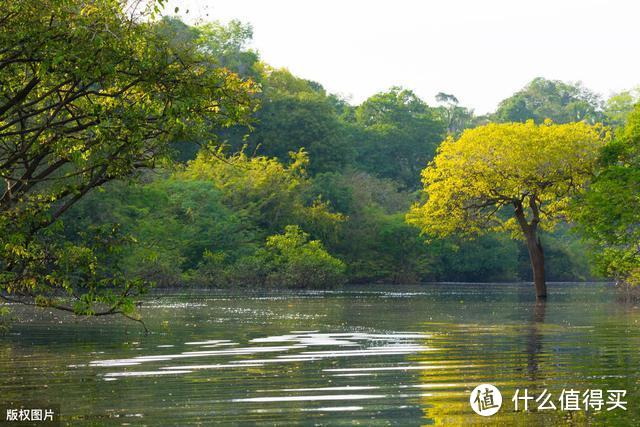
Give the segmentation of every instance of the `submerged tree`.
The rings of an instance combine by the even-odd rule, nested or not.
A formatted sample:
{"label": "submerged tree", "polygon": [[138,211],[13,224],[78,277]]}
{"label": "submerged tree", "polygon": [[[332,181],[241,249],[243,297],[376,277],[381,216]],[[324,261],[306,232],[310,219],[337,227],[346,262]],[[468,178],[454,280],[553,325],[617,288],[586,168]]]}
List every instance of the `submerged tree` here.
{"label": "submerged tree", "polygon": [[543,248],[539,236],[540,228],[552,229],[564,216],[570,197],[580,191],[591,176],[600,148],[607,137],[602,127],[579,123],[556,125],[547,120],[542,126],[529,121],[525,123],[490,124],[464,132],[458,140],[450,138],[442,143],[435,158],[422,173],[426,202],[414,205],[407,217],[408,222],[418,226],[428,235],[444,236],[458,232],[470,236],[494,230],[510,229],[513,236],[522,236],[527,241],[537,298],[546,298],[546,286]]}

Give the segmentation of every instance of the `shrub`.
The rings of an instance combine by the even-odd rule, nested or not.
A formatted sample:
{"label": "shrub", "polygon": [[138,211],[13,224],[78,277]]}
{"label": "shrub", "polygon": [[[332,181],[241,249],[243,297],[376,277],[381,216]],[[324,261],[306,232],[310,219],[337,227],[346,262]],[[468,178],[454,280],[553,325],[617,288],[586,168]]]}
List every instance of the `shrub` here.
{"label": "shrub", "polygon": [[302,288],[333,287],[344,282],[345,264],[340,260],[330,255],[324,248],[321,242],[317,240],[309,241],[309,235],[301,230],[298,226],[290,225],[285,228],[284,234],[273,235],[267,238],[265,255],[272,269],[268,276],[268,283],[278,286]]}

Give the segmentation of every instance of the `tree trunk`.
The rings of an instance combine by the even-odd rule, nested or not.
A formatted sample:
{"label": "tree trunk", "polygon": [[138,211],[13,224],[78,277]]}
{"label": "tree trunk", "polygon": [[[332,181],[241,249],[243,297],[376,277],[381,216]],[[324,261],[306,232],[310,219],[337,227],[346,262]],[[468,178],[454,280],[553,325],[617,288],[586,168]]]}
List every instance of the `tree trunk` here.
{"label": "tree trunk", "polygon": [[544,255],[543,248],[537,233],[540,217],[539,215],[540,211],[539,201],[534,193],[528,196],[532,217],[529,223],[524,212],[523,199],[514,201],[515,216],[525,237],[532,267],[533,277],[537,300],[543,300],[547,297],[544,262]]}
{"label": "tree trunk", "polygon": [[526,236],[527,246],[530,258],[532,268],[534,284],[536,292],[536,299],[546,299],[547,294],[545,277],[544,254],[540,240],[535,231],[530,231]]}

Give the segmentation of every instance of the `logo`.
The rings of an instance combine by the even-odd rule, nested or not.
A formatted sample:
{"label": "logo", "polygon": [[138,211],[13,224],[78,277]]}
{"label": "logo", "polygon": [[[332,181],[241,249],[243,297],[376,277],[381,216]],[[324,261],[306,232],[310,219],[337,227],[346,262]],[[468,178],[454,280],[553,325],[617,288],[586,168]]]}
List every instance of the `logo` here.
{"label": "logo", "polygon": [[490,384],[480,384],[472,392],[469,399],[472,409],[478,414],[482,416],[490,416],[495,414],[500,408],[502,404],[502,397],[500,391],[494,386]]}

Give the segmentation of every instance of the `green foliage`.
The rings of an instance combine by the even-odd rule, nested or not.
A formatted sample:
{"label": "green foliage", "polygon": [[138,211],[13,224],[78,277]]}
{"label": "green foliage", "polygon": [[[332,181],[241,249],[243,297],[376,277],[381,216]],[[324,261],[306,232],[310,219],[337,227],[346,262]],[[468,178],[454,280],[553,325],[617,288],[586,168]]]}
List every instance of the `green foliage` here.
{"label": "green foliage", "polygon": [[415,189],[419,183],[418,176],[423,167],[434,155],[438,144],[443,138],[445,131],[445,124],[441,121],[436,112],[409,90],[395,87],[386,92],[379,93],[371,97],[355,109],[355,126],[351,130],[353,139],[358,151],[357,163],[360,168],[379,177],[393,179],[403,184],[406,188]]}
{"label": "green foliage", "polygon": [[617,128],[622,127],[627,121],[630,114],[634,110],[634,105],[640,102],[640,87],[637,87],[631,90],[623,91],[612,96],[606,101],[604,113],[607,123]]}
{"label": "green foliage", "polygon": [[442,239],[434,239],[430,245],[434,268],[431,281],[459,281],[464,282],[491,281],[511,281],[527,278],[530,273],[530,267],[522,271],[518,271],[518,244],[500,233],[490,233],[470,240],[455,236]]}
{"label": "green foliage", "polygon": [[[329,286],[339,281],[331,269],[331,257],[324,253],[320,242],[315,240],[303,246],[308,236],[296,227],[303,227],[319,238],[328,239],[335,235],[344,217],[339,214],[331,212],[328,205],[317,198],[309,197],[309,182],[306,176],[307,154],[303,151],[291,154],[291,164],[284,165],[275,159],[264,157],[249,157],[243,152],[230,156],[225,156],[219,151],[215,153],[203,152],[182,172],[177,175],[181,179],[206,180],[222,193],[222,202],[242,219],[242,224],[250,233],[234,250],[220,252],[221,248],[212,248],[207,260],[199,268],[197,274],[203,274],[211,278],[213,269],[217,268],[230,284],[272,284],[277,276],[284,286],[296,286],[292,281],[296,278],[303,280],[300,286]],[[277,242],[288,242],[308,258],[309,265],[304,264],[304,259],[293,258],[293,253]],[[322,267],[323,261],[328,263],[326,274],[318,270],[315,278],[305,278],[297,273]],[[278,233],[286,230],[284,237],[267,237]],[[262,246],[266,238],[266,249]]]}
{"label": "green foliage", "polygon": [[[194,45],[204,52],[210,60],[215,62],[216,66],[224,67],[245,78],[250,78],[254,81],[259,83],[262,78],[264,65],[260,63],[258,53],[247,48],[253,33],[251,26],[234,20],[225,25],[216,21],[197,26],[190,26],[175,18],[164,17],[161,21],[156,24],[157,30],[173,45],[184,48]],[[172,158],[180,162],[184,162],[194,159],[201,146],[228,140],[243,141],[250,128],[247,124],[242,122],[230,127],[221,127],[212,122],[198,135],[182,135],[175,138],[170,143]],[[259,94],[254,94],[255,102],[259,102]]]}
{"label": "green foliage", "polygon": [[[130,297],[144,290],[141,281],[122,278],[116,270],[105,273],[103,254],[112,250],[110,243],[118,238],[112,234],[104,250],[62,241],[57,229],[62,216],[91,190],[113,179],[130,176],[137,170],[153,167],[167,160],[170,141],[188,136],[205,138],[207,129],[227,127],[243,121],[254,108],[254,84],[219,66],[216,59],[196,41],[167,38],[166,21],[153,21],[154,7],[133,16],[123,0],[99,0],[91,2],[68,0],[47,0],[40,2],[20,0],[2,3],[0,34],[0,92],[0,172],[6,184],[0,193],[0,284],[3,291],[26,303],[51,306],[84,314],[132,313],[133,308]],[[72,297],[75,303],[65,306],[58,296]]]}
{"label": "green foliage", "polygon": [[249,220],[263,233],[272,234],[281,230],[288,224],[301,224],[315,235],[330,233],[333,227],[342,220],[342,216],[331,212],[321,200],[308,197],[307,192],[309,185],[306,170],[309,160],[305,150],[290,154],[291,161],[287,166],[275,159],[262,156],[249,157],[243,152],[226,157],[221,150],[214,152],[201,152],[194,161],[190,162],[187,168],[176,176],[188,179],[208,180],[222,192],[225,204]]}
{"label": "green foliage", "polygon": [[245,77],[258,78],[258,71],[256,68],[259,57],[257,52],[246,47],[253,36],[253,30],[251,25],[243,23],[237,20],[232,20],[225,25],[215,21],[196,27],[199,38],[197,44],[207,51],[212,57],[216,58],[219,65],[229,69]]}
{"label": "green foliage", "polygon": [[112,185],[102,194],[94,195],[83,202],[73,212],[78,217],[66,231],[71,236],[79,235],[78,229],[90,229],[93,224],[118,224],[121,232],[135,239],[136,244],[112,256],[112,261],[117,261],[120,268],[130,277],[138,277],[162,286],[180,286],[184,280],[183,273],[197,267],[208,250],[229,251],[235,249],[240,241],[248,240],[252,233],[245,228],[240,215],[234,213],[223,204],[223,194],[208,181],[187,180],[172,177],[156,180],[144,185]]}
{"label": "green foliage", "polygon": [[480,118],[475,117],[473,110],[460,106],[457,98],[453,95],[441,92],[436,95],[436,101],[440,104],[437,108],[437,113],[446,127],[447,134],[457,136],[465,129],[473,127]]}
{"label": "green foliage", "polygon": [[636,285],[640,283],[640,249],[638,245],[640,241],[640,105],[639,103],[629,115],[627,124],[614,141],[603,149],[601,159],[602,163],[597,175],[588,192],[575,202],[575,219],[579,222],[581,231],[596,243],[599,249],[597,253],[597,266],[601,274],[615,278],[618,282]]}
{"label": "green foliage", "polygon": [[308,169],[311,174],[340,170],[353,161],[355,153],[353,148],[344,137],[344,133],[332,100],[326,94],[323,88],[316,83],[294,77],[285,69],[276,70],[265,66],[261,82],[263,89],[262,107],[256,115],[256,125],[246,140],[235,144],[236,149],[241,144],[248,143],[247,150],[258,154],[277,158],[284,162],[288,161],[288,152],[303,149],[309,153],[310,161]]}
{"label": "green foliage", "polygon": [[602,121],[602,102],[598,96],[578,83],[572,84],[556,80],[549,80],[539,77],[530,82],[527,86],[510,97],[502,101],[494,115],[495,120],[499,122],[525,122],[532,119],[538,124],[543,123],[546,119],[550,119],[557,123],[567,123],[581,121],[593,124]]}
{"label": "green foliage", "polygon": [[236,73],[241,76],[254,78],[258,76],[259,69],[257,65],[259,57],[258,53],[246,47],[253,36],[253,30],[250,25],[234,20],[225,25],[216,21],[204,23],[196,26],[191,26],[174,17],[165,16],[155,24],[155,29],[170,45],[174,50],[182,50],[196,47],[218,66],[223,67]]}
{"label": "green foliage", "polygon": [[335,173],[318,175],[314,178],[311,191],[319,194],[335,208],[346,215],[344,224],[339,229],[335,238],[324,240],[329,249],[347,263],[349,276],[352,281],[364,282],[369,281],[415,282],[423,271],[418,254],[424,249],[424,242],[419,237],[417,231],[400,220],[401,212],[409,207],[411,196],[399,190],[399,184],[391,180],[377,178],[363,171],[351,170],[341,174]]}
{"label": "green foliage", "polygon": [[[116,264],[130,277],[141,278],[162,286],[181,286],[187,284],[210,286],[222,286],[266,283],[275,261],[263,257],[267,237],[282,232],[290,223],[305,226],[315,236],[328,240],[335,235],[340,224],[344,219],[342,215],[331,212],[327,204],[308,195],[310,185],[306,176],[307,155],[303,152],[293,153],[291,163],[285,166],[275,159],[260,157],[248,157],[243,152],[228,156],[219,151],[204,151],[186,167],[168,176],[160,176],[145,184],[129,185],[119,184],[109,186],[105,192],[88,197],[73,211],[77,217],[67,229],[68,236],[78,236],[80,230],[89,229],[95,224],[118,225],[122,233],[135,239],[136,244],[112,257],[112,265]],[[308,286],[318,286],[320,282],[310,282]],[[310,249],[320,243],[310,243]]]}
{"label": "green foliage", "polygon": [[324,248],[321,242],[317,240],[309,241],[309,235],[301,230],[297,225],[286,226],[283,234],[274,235],[267,238],[265,255],[270,271],[267,279],[269,283],[286,287],[329,287],[337,285],[344,281],[345,266],[343,262],[331,256]]}
{"label": "green foliage", "polygon": [[325,288],[340,285],[345,281],[345,264],[328,253],[319,240],[309,240],[309,234],[302,231],[298,225],[288,225],[282,234],[277,234],[267,237],[266,242],[250,254],[239,257],[233,263],[229,262],[228,253],[216,252],[206,252],[203,260],[197,270],[193,272],[193,279],[196,283],[211,286],[259,286],[295,288]]}
{"label": "green foliage", "polygon": [[[413,92],[396,86],[354,106],[315,83],[260,62],[258,53],[248,48],[253,28],[237,21],[190,26],[173,17],[158,19],[161,0],[132,17],[124,0],[0,1],[0,94],[0,172],[6,184],[0,192],[0,289],[6,297],[41,306],[55,307],[81,314],[122,313],[136,318],[134,300],[151,282],[163,286],[251,286],[328,287],[348,281],[405,283],[438,280],[510,280],[530,274],[522,265],[523,245],[494,232],[494,226],[511,226],[508,209],[520,203],[524,221],[551,224],[563,221],[569,197],[589,181],[601,129],[575,123],[562,126],[534,123],[478,126],[488,120],[459,105],[455,95],[438,93],[438,107],[430,107]],[[639,112],[630,113],[638,95],[630,91],[610,97],[603,112],[599,98],[582,86],[537,78],[525,88],[502,102],[493,120],[544,123],[548,117],[559,123],[605,121],[619,128],[628,118],[629,124],[601,151],[601,170],[577,212],[583,231],[604,248],[599,258],[602,272],[628,282],[639,276],[637,250]],[[584,248],[565,227],[545,236],[550,277],[560,279],[585,278]],[[459,229],[489,232],[471,241],[443,235]],[[432,234],[427,242],[404,218],[413,203],[409,220]],[[424,174],[427,193],[417,194],[421,170],[430,163]],[[148,170],[161,165],[159,174]]]}

